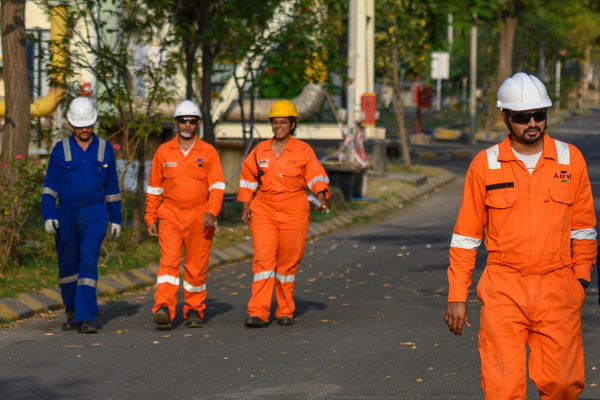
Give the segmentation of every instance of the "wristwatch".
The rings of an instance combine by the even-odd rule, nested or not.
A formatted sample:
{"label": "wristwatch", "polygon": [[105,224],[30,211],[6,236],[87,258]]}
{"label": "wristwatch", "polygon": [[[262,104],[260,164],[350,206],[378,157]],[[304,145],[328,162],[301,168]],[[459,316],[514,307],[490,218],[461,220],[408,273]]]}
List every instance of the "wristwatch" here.
{"label": "wristwatch", "polygon": [[584,290],[588,288],[590,283],[590,282],[583,279],[578,279],[578,280],[582,286],[583,286]]}

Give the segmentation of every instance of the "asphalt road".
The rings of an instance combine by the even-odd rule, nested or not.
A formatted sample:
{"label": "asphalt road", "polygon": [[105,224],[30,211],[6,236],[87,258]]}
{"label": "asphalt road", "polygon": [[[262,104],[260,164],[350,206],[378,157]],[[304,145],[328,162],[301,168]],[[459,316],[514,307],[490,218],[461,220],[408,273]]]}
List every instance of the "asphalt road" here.
{"label": "asphalt road", "polygon": [[[412,205],[394,213],[385,221],[338,232],[308,244],[296,285],[297,313],[294,327],[280,327],[274,323],[263,329],[246,329],[243,325],[252,277],[249,261],[209,273],[206,325],[203,329],[186,329],[179,314],[172,332],[156,331],[151,321],[152,291],[136,293],[102,305],[98,319],[100,334],[87,336],[60,330],[65,317],[37,317],[0,332],[0,398],[5,399],[59,399],[81,397],[108,399],[418,399],[481,399],[477,345],[479,302],[472,292],[468,303],[472,326],[460,339],[449,332],[443,320],[447,289],[446,273],[449,241],[460,202],[461,187],[469,159],[427,160],[426,162],[447,167],[459,176],[456,181]],[[596,344],[599,331],[597,293],[589,291],[583,312],[583,331],[586,354],[586,389],[581,399],[600,399],[600,374],[596,367],[600,361],[600,348]],[[577,144],[587,157],[594,193],[600,190],[600,136],[561,134],[557,138]],[[485,252],[482,248],[472,282],[477,283],[485,262]],[[528,398],[538,398],[535,388],[531,383]]]}

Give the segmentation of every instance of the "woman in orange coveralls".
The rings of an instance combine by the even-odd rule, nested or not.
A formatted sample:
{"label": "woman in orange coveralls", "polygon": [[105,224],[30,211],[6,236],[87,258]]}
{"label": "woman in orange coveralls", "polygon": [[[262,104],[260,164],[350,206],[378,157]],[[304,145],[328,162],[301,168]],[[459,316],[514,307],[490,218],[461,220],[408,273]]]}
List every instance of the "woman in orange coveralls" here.
{"label": "woman in orange coveralls", "polygon": [[[251,228],[254,250],[252,295],[247,308],[249,316],[244,322],[247,327],[264,327],[268,325],[273,289],[275,284],[277,304],[276,317],[280,326],[293,326],[293,314],[295,307],[293,298],[295,275],[303,256],[310,217],[310,209],[306,191],[307,187],[315,194],[321,205],[315,208],[326,213],[329,194],[327,175],[309,145],[293,137],[297,118],[297,110],[291,102],[282,99],[274,103],[270,112],[270,118],[274,135],[271,140],[260,143],[248,156],[243,163],[239,192],[237,200],[242,203],[242,221]],[[252,195],[257,191],[256,198]]]}

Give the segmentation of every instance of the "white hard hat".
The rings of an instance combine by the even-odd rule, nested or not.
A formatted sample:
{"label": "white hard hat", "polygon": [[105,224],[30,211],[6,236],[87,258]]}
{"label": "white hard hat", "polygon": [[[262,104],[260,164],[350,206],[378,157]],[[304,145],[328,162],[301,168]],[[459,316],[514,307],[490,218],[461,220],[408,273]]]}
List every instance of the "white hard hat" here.
{"label": "white hard hat", "polygon": [[518,111],[551,107],[552,102],[547,93],[545,85],[536,77],[525,73],[519,72],[504,81],[497,93],[497,101],[496,108]]}
{"label": "white hard hat", "polygon": [[97,111],[94,106],[90,99],[86,97],[77,97],[71,101],[67,114],[67,118],[69,122],[72,127],[85,127],[93,125],[97,119]]}
{"label": "white hard hat", "polygon": [[189,100],[185,100],[178,104],[174,111],[173,118],[176,118],[180,116],[196,116],[202,118],[201,112],[199,108],[196,104]]}

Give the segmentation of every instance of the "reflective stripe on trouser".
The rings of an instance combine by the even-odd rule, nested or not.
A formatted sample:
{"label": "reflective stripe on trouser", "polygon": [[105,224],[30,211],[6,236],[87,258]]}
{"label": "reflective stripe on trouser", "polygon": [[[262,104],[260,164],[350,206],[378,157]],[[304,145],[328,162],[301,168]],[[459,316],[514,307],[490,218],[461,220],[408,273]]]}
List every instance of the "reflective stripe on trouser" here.
{"label": "reflective stripe on trouser", "polygon": [[530,349],[529,360],[529,372],[531,380],[536,384],[542,400],[575,400],[584,388],[584,359],[581,328],[581,308],[586,294],[569,266],[541,275],[523,275],[518,271],[500,265],[487,265],[477,287],[477,294],[482,303],[480,319],[479,346],[481,361],[482,387],[486,400],[526,399],[526,343]]}
{"label": "reflective stripe on trouser", "polygon": [[304,253],[309,222],[309,208],[304,191],[302,197],[275,202],[268,200],[267,196],[257,196],[250,205],[251,213],[251,229],[253,240],[254,257],[253,264],[254,280],[252,286],[252,296],[247,307],[247,311],[250,316],[257,316],[266,322],[269,318],[274,286],[276,290],[276,298],[278,306],[275,315],[277,319],[283,316],[293,318],[295,307],[293,298],[294,288],[294,278]]}
{"label": "reflective stripe on trouser", "polygon": [[98,312],[98,306],[96,296],[96,286],[98,278],[98,263],[102,242],[106,234],[109,217],[105,204],[99,203],[82,208],[75,208],[62,204],[58,204],[57,211],[59,228],[55,237],[58,256],[59,272],[59,284],[66,312],[75,311],[75,322],[88,321],[93,321]]}
{"label": "reflective stripe on trouser", "polygon": [[202,220],[206,212],[205,208],[201,208],[181,210],[173,210],[163,203],[158,209],[159,227],[158,239],[161,252],[155,296],[155,304],[152,311],[155,312],[160,306],[167,305],[172,321],[175,316],[180,270],[182,249],[185,248],[184,269],[184,279],[183,283],[185,304],[182,309],[185,319],[189,310],[196,310],[202,319],[205,307],[206,291],[206,277],[214,228],[205,229]]}

